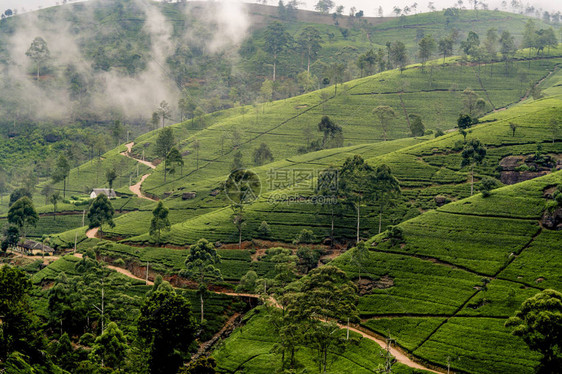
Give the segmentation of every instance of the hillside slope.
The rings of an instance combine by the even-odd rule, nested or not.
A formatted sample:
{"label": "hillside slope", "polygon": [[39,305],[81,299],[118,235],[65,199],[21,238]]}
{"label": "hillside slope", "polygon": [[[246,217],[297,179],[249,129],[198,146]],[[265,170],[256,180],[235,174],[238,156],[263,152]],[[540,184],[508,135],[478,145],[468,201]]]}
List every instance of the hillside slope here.
{"label": "hillside slope", "polygon": [[[263,166],[255,169],[262,179],[263,198],[247,208],[248,218],[244,238],[260,238],[257,228],[264,219],[272,226],[271,240],[291,241],[302,227],[313,229],[319,239],[329,234],[329,213],[314,205],[284,203],[271,205],[267,201],[277,189],[269,186],[271,179],[268,175],[273,171],[301,169],[306,170],[320,170],[332,165],[341,164],[348,157],[354,154],[362,155],[371,165],[388,164],[401,183],[403,194],[402,202],[385,214],[384,225],[396,223],[425,211],[436,207],[435,196],[442,196],[449,201],[468,196],[470,192],[466,170],[461,170],[462,136],[456,131],[444,136],[413,145],[414,139],[360,145],[291,157],[287,161]],[[553,88],[544,90],[548,97],[537,101],[530,99],[508,110],[495,112],[483,118],[483,123],[471,129],[466,139],[477,138],[488,147],[488,154],[485,164],[476,168],[477,175],[501,176],[497,165],[507,156],[533,154],[537,148],[536,142],[541,142],[544,153],[560,154],[560,142],[552,143],[552,131],[548,125],[560,115],[560,93],[556,87],[560,71],[543,83]],[[214,161],[201,161],[200,169],[186,174],[183,178],[168,183],[177,187],[165,201],[173,209],[183,209],[186,221],[176,226],[165,237],[170,244],[184,245],[196,240],[198,236],[208,236],[214,240],[232,242],[234,233],[227,201],[221,194],[214,196],[208,195],[213,191],[221,191],[221,184],[226,178],[229,164],[220,158]],[[336,224],[336,237],[353,237],[353,210],[344,209]],[[362,228],[366,237],[376,233],[367,231],[375,227],[376,215],[372,208],[367,208]],[[142,232],[142,226],[125,224],[110,231],[121,237]],[[148,213],[137,212],[119,219],[123,223],[136,221],[135,217],[149,217]],[[284,193],[289,196],[309,196],[313,191],[297,191],[289,186]],[[160,177],[158,168],[145,182],[143,189],[151,185]],[[275,143],[269,143],[272,149],[288,150],[281,137],[273,149]],[[188,191],[197,192],[194,200],[181,200],[183,193]],[[208,138],[198,137],[201,143],[214,141],[211,133]],[[510,128],[511,122],[516,122],[518,126],[514,137]],[[211,146],[201,148],[201,159],[204,152],[213,151]],[[145,236],[130,240],[146,241],[149,237]],[[286,225],[288,215],[292,215],[291,224]],[[259,144],[255,139],[251,144]]]}
{"label": "hillside slope", "polygon": [[[511,335],[503,325],[508,317],[513,315],[523,300],[546,288],[562,289],[562,278],[559,269],[562,257],[562,232],[545,229],[538,222],[548,203],[547,189],[562,184],[562,171],[550,175],[493,191],[490,197],[484,198],[480,195],[454,202],[398,225],[403,231],[403,237],[391,241],[380,235],[368,241],[370,251],[362,270],[362,276],[372,281],[375,286],[360,298],[362,325],[384,335],[391,333],[401,345],[420,358],[445,366],[449,356],[454,371],[470,373],[531,373],[537,362],[537,355],[530,352],[522,340]],[[331,263],[344,269],[352,278],[356,278],[358,270],[354,257],[355,249],[337,258]]]}

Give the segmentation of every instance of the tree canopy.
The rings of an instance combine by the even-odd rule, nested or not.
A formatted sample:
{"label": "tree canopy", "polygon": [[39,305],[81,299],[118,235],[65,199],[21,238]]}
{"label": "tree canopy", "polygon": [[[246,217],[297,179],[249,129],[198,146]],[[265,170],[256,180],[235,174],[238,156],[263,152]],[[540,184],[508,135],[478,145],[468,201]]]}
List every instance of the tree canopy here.
{"label": "tree canopy", "polygon": [[103,237],[103,225],[108,223],[110,227],[114,227],[115,225],[113,218],[115,211],[108,197],[104,194],[99,194],[92,202],[89,209],[87,216],[89,221],[89,228],[100,227],[100,236]]}
{"label": "tree canopy", "polygon": [[555,373],[562,365],[562,293],[552,289],[548,289],[538,293],[524,301],[519,311],[505,323],[507,327],[513,327],[512,333],[522,338],[531,350],[536,351],[543,355],[538,371],[540,373]]}
{"label": "tree canopy", "polygon": [[26,237],[27,227],[36,225],[39,219],[39,217],[31,201],[26,195],[15,202],[9,209],[7,218],[9,223],[17,226],[19,230],[22,234],[24,238]]}
{"label": "tree canopy", "polygon": [[155,293],[149,296],[141,308],[137,325],[138,333],[145,343],[149,352],[149,365],[151,374],[158,374],[175,373],[183,361],[183,357],[178,351],[186,351],[194,340],[195,322],[192,316],[191,305],[187,299],[169,287],[164,287],[164,282]]}

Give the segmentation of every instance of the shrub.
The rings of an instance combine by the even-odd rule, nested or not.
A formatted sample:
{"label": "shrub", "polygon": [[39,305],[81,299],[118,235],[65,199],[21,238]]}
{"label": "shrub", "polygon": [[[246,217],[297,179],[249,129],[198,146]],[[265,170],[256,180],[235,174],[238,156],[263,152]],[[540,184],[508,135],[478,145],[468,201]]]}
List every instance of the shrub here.
{"label": "shrub", "polygon": [[263,237],[269,237],[271,233],[271,230],[267,222],[266,221],[262,221],[258,229],[258,233]]}
{"label": "shrub", "polygon": [[79,342],[81,345],[91,347],[94,342],[95,338],[95,336],[91,333],[85,333],[80,337]]}
{"label": "shrub", "polygon": [[258,276],[256,272],[252,270],[249,270],[240,280],[240,282],[236,289],[237,292],[247,292],[251,293],[254,292],[256,286],[256,282],[258,278]]}
{"label": "shrub", "polygon": [[313,231],[307,229],[303,229],[297,236],[294,240],[293,242],[294,244],[307,243],[311,243],[315,241],[316,239],[315,235],[314,235]]}
{"label": "shrub", "polygon": [[319,260],[322,254],[322,250],[318,249],[313,249],[306,247],[299,247],[296,254],[299,260],[299,270],[303,273],[307,273],[312,269],[316,268]]}
{"label": "shrub", "polygon": [[402,227],[396,226],[391,226],[387,229],[386,238],[390,240],[390,244],[393,246],[398,244],[402,242],[404,238],[403,231]]}
{"label": "shrub", "polygon": [[94,250],[95,249],[90,248],[86,250],[86,252],[85,256],[95,260],[96,258],[96,254]]}
{"label": "shrub", "polygon": [[440,129],[436,129],[435,132],[435,138],[445,135],[445,133]]}
{"label": "shrub", "polygon": [[116,266],[121,267],[125,265],[125,261],[121,258],[116,259],[113,263]]}
{"label": "shrub", "polygon": [[464,142],[461,140],[457,140],[454,144],[452,148],[455,151],[459,151],[463,149],[464,147]]}
{"label": "shrub", "polygon": [[482,193],[483,197],[488,197],[491,195],[490,191],[494,189],[499,187],[500,183],[500,182],[493,178],[486,176],[484,177],[483,177],[480,183],[480,189]]}

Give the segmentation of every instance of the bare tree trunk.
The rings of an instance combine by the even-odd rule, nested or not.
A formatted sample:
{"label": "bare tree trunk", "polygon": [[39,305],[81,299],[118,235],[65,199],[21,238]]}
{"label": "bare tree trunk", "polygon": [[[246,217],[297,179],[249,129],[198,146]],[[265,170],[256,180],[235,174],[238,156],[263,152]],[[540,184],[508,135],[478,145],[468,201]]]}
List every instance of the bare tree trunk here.
{"label": "bare tree trunk", "polygon": [[200,297],[201,309],[200,313],[201,319],[201,323],[203,323],[204,317],[204,306],[203,293],[200,293]]}
{"label": "bare tree trunk", "polygon": [[473,191],[474,177],[474,170],[473,172],[474,167],[472,164],[471,169],[471,196],[473,195]]}
{"label": "bare tree trunk", "polygon": [[360,205],[358,204],[356,205],[357,215],[357,223],[356,238],[356,242],[358,243],[360,239]]}
{"label": "bare tree trunk", "polygon": [[411,125],[408,113],[403,100],[402,97],[401,93],[399,96],[399,97],[402,108],[407,121],[408,127],[411,133],[411,130],[412,132]]}
{"label": "bare tree trunk", "polygon": [[331,214],[331,231],[330,235],[331,243],[331,248],[335,247],[334,246],[334,210],[332,205]]}
{"label": "bare tree trunk", "polygon": [[274,54],[273,65],[273,82],[277,81],[276,80],[276,54]]}

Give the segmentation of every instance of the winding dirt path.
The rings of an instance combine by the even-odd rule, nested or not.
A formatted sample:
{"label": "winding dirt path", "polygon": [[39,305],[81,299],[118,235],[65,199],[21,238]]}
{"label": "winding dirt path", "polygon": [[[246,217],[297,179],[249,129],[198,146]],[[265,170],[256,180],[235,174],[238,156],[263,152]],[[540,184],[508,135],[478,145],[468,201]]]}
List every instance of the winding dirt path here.
{"label": "winding dirt path", "polygon": [[[141,189],[142,184],[151,173],[147,173],[142,176],[139,182],[133,185],[129,186],[129,190],[134,193],[137,197],[145,199],[152,201],[156,201],[156,200],[142,194]],[[157,167],[153,163],[144,160],[138,159],[132,156],[132,147],[134,146],[134,142],[132,142],[125,144],[128,150],[120,153],[122,156],[130,158],[140,163],[149,167],[154,170]]]}
{"label": "winding dirt path", "polygon": [[[413,361],[401,350],[391,345],[389,348],[390,353],[393,355],[398,362],[407,366],[415,369],[422,370],[434,373],[441,374],[442,372],[433,370],[424,366]],[[381,348],[386,349],[387,342],[375,336],[367,330],[364,330],[350,326],[349,330],[359,334],[363,337],[372,341],[378,344]],[[347,325],[337,324],[342,329],[347,329]]]}
{"label": "winding dirt path", "polygon": [[[441,374],[442,372],[433,370],[411,360],[403,351],[396,347],[390,347],[390,352],[398,362],[412,368],[426,371],[434,373]],[[363,337],[377,343],[381,348],[385,349],[386,343],[384,340],[376,336],[368,330],[350,326],[349,330],[358,333]],[[241,293],[218,291],[213,291],[213,292],[234,297],[246,297],[259,299],[261,295],[246,293]],[[131,278],[138,280],[144,281],[146,280],[132,274],[131,272],[125,269],[110,265],[107,265],[107,267]],[[282,308],[275,299],[271,298],[270,299],[271,304],[277,308]],[[347,329],[347,325],[337,324],[342,329]],[[153,281],[148,281],[146,285],[153,285]],[[227,326],[225,324],[224,330]]]}
{"label": "winding dirt path", "polygon": [[141,193],[141,185],[150,174],[146,174],[141,177],[141,178],[139,182],[134,185],[129,186],[129,190],[134,193],[137,197],[145,199],[152,201],[157,201]]}
{"label": "winding dirt path", "polygon": [[134,142],[129,143],[125,145],[127,147],[127,151],[119,153],[122,155],[126,157],[130,158],[151,168],[152,169],[156,169],[156,165],[148,161],[143,160],[139,159],[136,158],[131,155],[132,149],[133,145],[134,147]]}
{"label": "winding dirt path", "polygon": [[[443,371],[437,371],[424,366],[410,359],[405,352],[398,348],[390,346],[390,352],[398,362],[414,369],[423,370],[434,373],[439,374],[443,373]],[[369,330],[359,327],[350,326],[349,330],[358,333],[363,337],[377,343],[381,348],[385,349],[386,345],[385,341],[377,336]],[[146,282],[147,285],[154,285],[153,281],[147,280],[134,275],[129,270],[112,265],[106,264],[107,268],[111,269],[132,279]],[[218,291],[213,291],[213,292],[234,297],[247,297],[256,299],[260,299],[260,295],[247,293],[241,293]],[[232,321],[234,317],[234,315],[221,330],[215,335],[220,336]],[[277,308],[282,308],[275,299],[270,298],[271,305]],[[60,258],[60,256],[49,256],[48,259],[51,262]],[[88,233],[95,236],[97,229],[90,229]],[[36,259],[38,257],[18,254],[18,256]],[[83,258],[83,254],[75,252],[73,255],[79,258]],[[338,327],[342,329],[347,329],[348,327],[345,325],[338,323]],[[201,352],[203,343],[200,347]]]}
{"label": "winding dirt path", "polygon": [[86,237],[89,238],[96,238],[96,236],[99,230],[99,227],[95,228],[93,228],[86,231]]}

